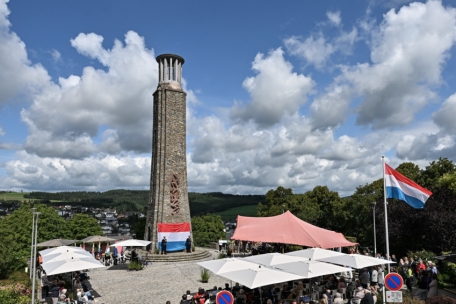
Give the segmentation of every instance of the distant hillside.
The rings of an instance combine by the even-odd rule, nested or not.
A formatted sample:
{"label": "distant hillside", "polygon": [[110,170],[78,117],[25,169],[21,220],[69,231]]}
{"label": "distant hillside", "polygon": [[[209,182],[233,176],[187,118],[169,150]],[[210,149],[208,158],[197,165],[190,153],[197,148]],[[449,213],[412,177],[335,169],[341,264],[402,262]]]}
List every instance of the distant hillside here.
{"label": "distant hillside", "polygon": [[[55,193],[45,192],[32,192],[23,194],[23,199],[37,200],[41,200],[50,205],[61,205],[65,204],[72,205],[78,205],[83,207],[116,208],[118,212],[137,211],[144,212],[149,198],[149,191],[145,190],[112,190],[104,192],[88,192],[84,191],[72,192],[59,192]],[[219,192],[205,193],[198,193],[190,192],[189,197],[190,207],[192,216],[203,215],[203,214],[221,212],[233,208],[251,205],[256,205],[260,202],[264,202],[265,195],[240,195],[224,194]]]}

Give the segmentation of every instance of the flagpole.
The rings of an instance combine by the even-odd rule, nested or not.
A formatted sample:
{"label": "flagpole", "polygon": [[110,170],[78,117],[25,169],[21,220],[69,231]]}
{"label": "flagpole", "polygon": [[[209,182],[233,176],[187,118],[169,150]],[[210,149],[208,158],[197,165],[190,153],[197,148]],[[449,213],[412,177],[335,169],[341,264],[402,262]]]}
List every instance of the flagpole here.
{"label": "flagpole", "polygon": [[[383,176],[384,196],[384,203],[385,223],[385,230],[386,252],[387,255],[386,258],[388,261],[390,260],[389,245],[388,220],[387,215],[387,202],[385,172],[385,156],[382,156]],[[385,284],[382,289],[383,289],[383,304],[387,303],[386,302],[386,295]],[[390,273],[390,264],[388,263],[387,265],[388,273]]]}
{"label": "flagpole", "polygon": [[[387,194],[386,189],[385,170],[385,156],[382,156],[383,174],[384,195],[384,202],[385,222],[385,231],[386,251],[387,257],[385,258],[389,261],[390,260],[389,243],[388,223],[387,210]],[[390,264],[387,264],[388,272],[389,274],[390,270]]]}

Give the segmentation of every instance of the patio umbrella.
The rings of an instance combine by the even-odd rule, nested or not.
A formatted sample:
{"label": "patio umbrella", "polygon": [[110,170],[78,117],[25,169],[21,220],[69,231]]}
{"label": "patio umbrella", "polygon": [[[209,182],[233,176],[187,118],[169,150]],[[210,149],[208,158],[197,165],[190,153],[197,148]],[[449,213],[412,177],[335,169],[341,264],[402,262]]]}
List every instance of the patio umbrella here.
{"label": "patio umbrella", "polygon": [[243,260],[263,265],[268,266],[280,265],[281,264],[300,261],[309,261],[309,259],[297,256],[285,255],[286,254],[276,253],[267,253],[269,254],[264,254],[247,257],[241,259]]}
{"label": "patio umbrella", "polygon": [[319,260],[323,258],[329,257],[333,257],[342,256],[346,254],[335,251],[318,248],[309,248],[307,249],[286,253],[286,255],[295,256],[306,258],[312,260]]}
{"label": "patio umbrella", "polygon": [[358,269],[371,266],[385,264],[396,263],[391,261],[383,259],[380,259],[364,255],[356,254],[346,254],[346,255],[330,257],[319,259],[319,261],[332,263],[335,264],[349,266]]}
{"label": "patio umbrella", "polygon": [[85,252],[85,250],[79,247],[61,246],[59,247],[57,247],[43,250],[39,251],[40,254],[43,258],[48,255],[57,254],[69,253],[76,252]]}
{"label": "patio umbrella", "polygon": [[65,260],[73,258],[85,258],[89,257],[92,258],[92,256],[89,252],[85,251],[81,251],[77,250],[79,251],[71,251],[60,253],[51,253],[44,256],[42,256],[43,260],[44,263],[56,261],[61,260]]}
{"label": "patio umbrella", "polygon": [[279,270],[257,265],[258,266],[245,269],[217,274],[232,281],[237,282],[251,289],[272,284],[291,281],[299,280],[305,277],[291,273],[286,272]]}
{"label": "patio umbrella", "polygon": [[100,236],[96,235],[94,236],[90,236],[83,239],[81,241],[85,243],[103,242],[108,242],[115,241],[115,239],[104,236]]}
{"label": "patio umbrella", "polygon": [[64,246],[72,244],[76,242],[76,240],[57,239],[54,239],[39,243],[35,246],[42,247],[53,247]]}
{"label": "patio umbrella", "polygon": [[454,251],[453,253],[445,255],[439,256],[435,256],[434,258],[441,261],[447,262],[456,263],[456,254]]}
{"label": "patio umbrella", "polygon": [[148,245],[152,242],[141,240],[131,239],[129,240],[121,241],[111,245],[109,246],[114,247],[120,246],[127,247],[143,247]]}
{"label": "patio umbrella", "polygon": [[219,275],[226,272],[229,272],[251,268],[255,268],[259,266],[259,265],[252,262],[246,261],[244,259],[232,258],[226,258],[222,259],[219,259],[201,262],[198,262],[197,264],[209,270],[215,274]]}
{"label": "patio umbrella", "polygon": [[64,260],[60,260],[51,262],[46,262],[41,265],[46,272],[47,275],[52,275],[82,270],[87,269],[99,268],[104,267],[100,262],[96,260],[92,257],[87,257],[85,258],[72,258]]}
{"label": "patio umbrella", "polygon": [[280,270],[286,272],[292,273],[300,276],[304,278],[311,278],[331,274],[350,271],[352,269],[318,261],[299,261],[297,262],[293,262],[274,266],[274,269]]}

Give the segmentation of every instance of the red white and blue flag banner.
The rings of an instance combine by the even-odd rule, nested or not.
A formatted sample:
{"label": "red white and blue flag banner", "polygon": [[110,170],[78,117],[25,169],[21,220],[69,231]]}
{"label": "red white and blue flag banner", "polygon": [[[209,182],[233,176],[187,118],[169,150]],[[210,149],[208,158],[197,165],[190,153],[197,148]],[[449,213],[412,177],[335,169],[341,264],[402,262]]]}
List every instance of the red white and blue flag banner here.
{"label": "red white and blue flag banner", "polygon": [[433,193],[417,184],[413,181],[407,178],[395,170],[385,163],[385,182],[386,188],[387,198],[393,198],[405,201],[409,205],[417,209],[422,209],[424,206],[426,201]]}
{"label": "red white and blue flag banner", "polygon": [[167,240],[167,246],[166,251],[181,251],[186,249],[185,244],[187,239],[190,235],[190,222],[183,222],[181,223],[158,223],[158,246],[160,250],[162,249],[161,244],[164,236]]}

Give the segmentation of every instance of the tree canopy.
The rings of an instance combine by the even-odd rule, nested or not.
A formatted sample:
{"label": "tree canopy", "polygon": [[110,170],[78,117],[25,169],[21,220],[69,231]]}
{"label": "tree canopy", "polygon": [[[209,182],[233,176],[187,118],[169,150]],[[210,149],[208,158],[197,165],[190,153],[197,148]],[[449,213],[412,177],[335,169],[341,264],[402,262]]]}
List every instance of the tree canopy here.
{"label": "tree canopy", "polygon": [[219,215],[207,214],[208,215],[193,217],[191,220],[193,236],[193,239],[195,246],[208,246],[212,242],[218,242],[219,239],[226,239],[226,234],[224,231],[225,227],[223,221]]}

